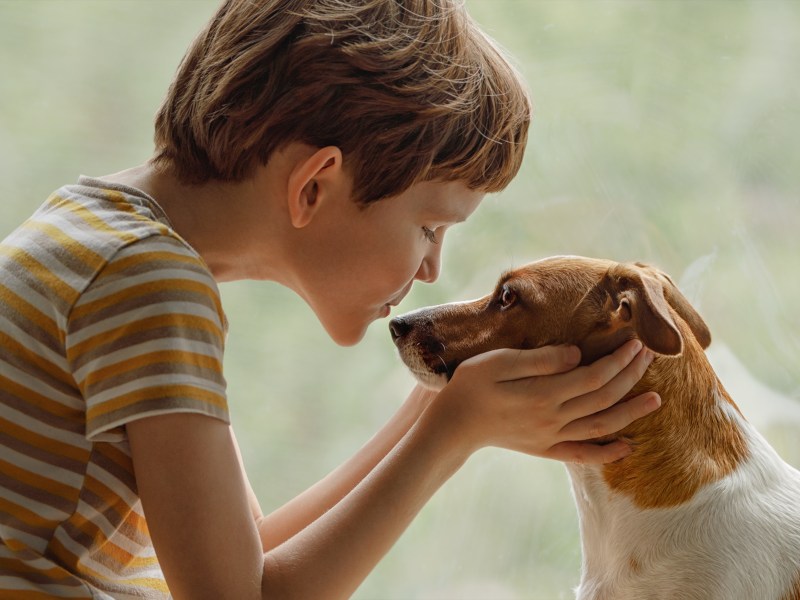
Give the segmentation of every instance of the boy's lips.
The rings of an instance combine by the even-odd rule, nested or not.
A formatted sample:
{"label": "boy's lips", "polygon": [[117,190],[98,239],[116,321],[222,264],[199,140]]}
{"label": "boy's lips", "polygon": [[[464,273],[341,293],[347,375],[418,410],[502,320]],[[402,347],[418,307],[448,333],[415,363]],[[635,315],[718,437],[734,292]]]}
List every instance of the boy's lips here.
{"label": "boy's lips", "polygon": [[412,286],[413,282],[411,282],[396,296],[393,299],[386,303],[388,307],[389,306],[397,306],[405,297],[409,292]]}

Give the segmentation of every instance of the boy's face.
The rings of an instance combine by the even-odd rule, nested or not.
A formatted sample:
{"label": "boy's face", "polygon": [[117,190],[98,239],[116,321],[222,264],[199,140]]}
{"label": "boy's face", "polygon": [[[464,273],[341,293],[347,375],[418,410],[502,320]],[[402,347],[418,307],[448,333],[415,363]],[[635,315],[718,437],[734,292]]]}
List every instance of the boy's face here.
{"label": "boy's face", "polygon": [[398,196],[374,202],[366,208],[361,208],[344,195],[328,206],[323,215],[317,215],[314,250],[304,257],[306,274],[300,291],[332,338],[340,345],[351,345],[360,341],[371,321],[388,316],[392,306],[397,305],[409,291],[414,280],[433,282],[439,276],[441,253],[445,231],[452,225],[465,220],[477,207],[484,196],[483,192],[471,190],[463,183],[433,181],[416,184]]}

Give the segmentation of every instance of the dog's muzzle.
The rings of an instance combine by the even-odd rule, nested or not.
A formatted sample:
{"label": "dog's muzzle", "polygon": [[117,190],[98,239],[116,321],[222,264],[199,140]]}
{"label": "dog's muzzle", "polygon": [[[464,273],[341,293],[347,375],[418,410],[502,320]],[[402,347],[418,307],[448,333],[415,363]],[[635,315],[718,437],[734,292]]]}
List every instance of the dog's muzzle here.
{"label": "dog's muzzle", "polygon": [[401,316],[399,316],[391,320],[389,324],[390,333],[393,341],[399,348],[403,337],[410,333],[413,327],[410,321]]}
{"label": "dog's muzzle", "polygon": [[457,364],[448,364],[444,357],[445,346],[433,333],[433,321],[422,312],[418,311],[399,316],[391,320],[389,324],[390,334],[402,360],[409,369],[420,382],[430,387],[440,387],[450,379]]}

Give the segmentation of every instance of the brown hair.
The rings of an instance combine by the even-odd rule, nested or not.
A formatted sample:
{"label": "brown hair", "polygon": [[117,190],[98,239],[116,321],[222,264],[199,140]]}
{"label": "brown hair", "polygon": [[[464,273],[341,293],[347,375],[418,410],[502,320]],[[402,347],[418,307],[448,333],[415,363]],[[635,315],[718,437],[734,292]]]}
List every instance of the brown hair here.
{"label": "brown hair", "polygon": [[266,163],[273,151],[295,140],[319,147],[338,145],[353,176],[355,198],[364,203],[398,194],[416,182],[435,179],[465,181],[470,188],[491,192],[502,190],[517,173],[523,156],[530,116],[530,101],[518,75],[492,41],[478,29],[458,0],[227,0],[190,46],[156,118],[154,163],[171,170],[184,182],[199,183],[213,179],[238,181],[249,176],[257,165]]}

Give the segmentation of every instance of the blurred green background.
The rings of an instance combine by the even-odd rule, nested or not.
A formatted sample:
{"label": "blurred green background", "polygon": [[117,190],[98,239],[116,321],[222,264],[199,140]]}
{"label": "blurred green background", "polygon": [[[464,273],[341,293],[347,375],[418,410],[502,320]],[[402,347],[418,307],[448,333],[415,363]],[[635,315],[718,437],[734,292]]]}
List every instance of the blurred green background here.
{"label": "blurred green background", "polygon": [[[721,377],[745,413],[792,464],[800,465],[800,276],[800,154],[800,3],[793,0],[696,0],[606,1],[466,0],[469,11],[511,55],[531,88],[536,110],[523,171],[508,190],[487,199],[472,219],[449,233],[440,282],[416,287],[397,311],[485,294],[502,269],[553,254],[574,254],[653,262],[672,274],[709,323],[715,340],[709,353]],[[0,0],[0,236],[5,236],[59,186],[83,175],[104,175],[145,161],[151,152],[152,117],[189,41],[217,6],[215,0]],[[351,349],[334,346],[301,300],[274,284],[236,283],[221,286],[231,326],[226,367],[232,413],[250,476],[265,510],[276,508],[352,454],[400,404],[413,384],[394,353],[385,320],[374,324],[361,344]],[[580,554],[577,521],[564,468],[560,464],[492,449],[481,451],[439,492],[355,596],[361,600],[462,599],[569,599],[578,580]]]}

